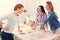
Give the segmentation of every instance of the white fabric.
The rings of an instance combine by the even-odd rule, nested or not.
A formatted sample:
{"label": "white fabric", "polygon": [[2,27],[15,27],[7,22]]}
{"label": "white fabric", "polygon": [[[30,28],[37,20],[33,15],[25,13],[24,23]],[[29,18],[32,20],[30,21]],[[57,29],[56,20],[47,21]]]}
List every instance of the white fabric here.
{"label": "white fabric", "polygon": [[4,29],[5,32],[12,33],[12,31],[17,24],[19,24],[19,16],[15,16],[14,13],[11,14],[5,17],[1,18],[0,17],[0,21],[7,19],[8,21],[7,25],[9,28],[9,30],[5,31]]}

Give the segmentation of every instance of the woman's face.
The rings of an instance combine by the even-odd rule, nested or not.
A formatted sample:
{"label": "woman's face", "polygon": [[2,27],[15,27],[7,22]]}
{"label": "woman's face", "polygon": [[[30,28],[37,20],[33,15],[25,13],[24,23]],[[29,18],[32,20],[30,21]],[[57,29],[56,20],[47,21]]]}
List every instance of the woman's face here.
{"label": "woman's face", "polygon": [[37,10],[37,11],[40,15],[42,11],[40,7],[38,7]]}
{"label": "woman's face", "polygon": [[50,9],[49,5],[47,3],[46,5],[46,10],[49,11]]}

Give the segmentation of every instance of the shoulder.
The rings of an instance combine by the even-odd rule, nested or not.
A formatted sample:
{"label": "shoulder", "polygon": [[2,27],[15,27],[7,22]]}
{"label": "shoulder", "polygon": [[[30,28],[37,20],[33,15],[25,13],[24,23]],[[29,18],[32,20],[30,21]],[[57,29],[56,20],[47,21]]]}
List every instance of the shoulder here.
{"label": "shoulder", "polygon": [[13,14],[13,13],[11,13],[6,17],[9,18],[14,15]]}

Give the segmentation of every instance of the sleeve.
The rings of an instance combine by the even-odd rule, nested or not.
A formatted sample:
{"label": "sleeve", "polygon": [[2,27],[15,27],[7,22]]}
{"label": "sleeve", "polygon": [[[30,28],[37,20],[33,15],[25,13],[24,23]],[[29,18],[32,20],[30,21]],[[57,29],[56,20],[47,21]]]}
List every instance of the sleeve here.
{"label": "sleeve", "polygon": [[48,19],[47,18],[47,15],[45,13],[43,21],[44,20]]}
{"label": "sleeve", "polygon": [[35,22],[36,25],[37,21],[38,15],[36,13]]}
{"label": "sleeve", "polygon": [[54,17],[54,14],[52,12],[46,20],[44,20],[44,24],[45,24]]}
{"label": "sleeve", "polygon": [[8,16],[7,16],[0,18],[0,22],[1,21],[8,19]]}

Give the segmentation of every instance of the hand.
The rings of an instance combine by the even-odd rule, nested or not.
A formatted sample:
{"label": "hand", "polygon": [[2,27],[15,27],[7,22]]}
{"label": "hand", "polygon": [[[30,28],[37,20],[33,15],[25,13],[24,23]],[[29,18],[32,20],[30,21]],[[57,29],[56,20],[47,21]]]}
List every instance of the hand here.
{"label": "hand", "polygon": [[36,25],[31,25],[33,31],[34,30],[36,29]]}
{"label": "hand", "polygon": [[42,23],[41,21],[40,26],[43,26],[43,22]]}
{"label": "hand", "polygon": [[0,27],[4,26],[3,25],[3,24],[0,20]]}
{"label": "hand", "polygon": [[32,27],[32,30],[35,30],[36,28],[37,27]]}
{"label": "hand", "polygon": [[18,32],[21,33],[23,31],[19,29],[18,28]]}

